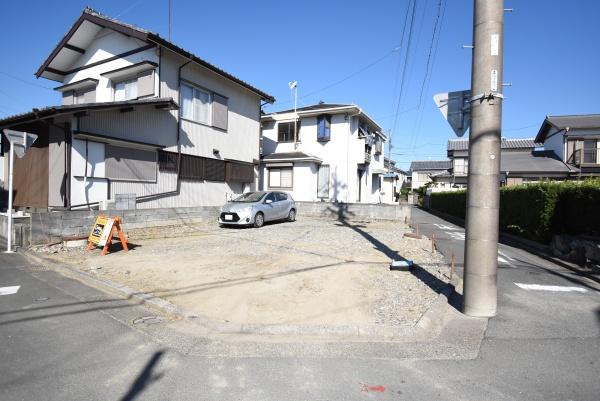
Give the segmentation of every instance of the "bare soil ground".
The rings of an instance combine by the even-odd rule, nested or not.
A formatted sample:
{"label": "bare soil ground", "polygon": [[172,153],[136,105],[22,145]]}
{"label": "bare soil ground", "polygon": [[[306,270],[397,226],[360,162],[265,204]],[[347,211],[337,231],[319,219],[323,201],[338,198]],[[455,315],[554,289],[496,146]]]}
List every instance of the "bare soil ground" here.
{"label": "bare soil ground", "polygon": [[[99,248],[88,253],[82,248],[66,248],[60,245],[37,249],[56,261],[165,299],[192,313],[223,322],[275,324],[323,324],[327,325],[376,324],[412,327],[436,298],[437,292],[448,280],[443,275],[449,271],[440,253],[431,251],[431,242],[427,239],[402,238],[409,229],[404,224],[393,222],[341,222],[329,220],[301,218],[298,222],[269,224],[260,229],[220,228],[215,224],[199,224],[149,228],[141,230],[126,230],[130,243],[136,245],[128,252],[118,251],[102,257]],[[390,261],[401,257],[412,261],[419,266],[414,272],[389,271]]]}

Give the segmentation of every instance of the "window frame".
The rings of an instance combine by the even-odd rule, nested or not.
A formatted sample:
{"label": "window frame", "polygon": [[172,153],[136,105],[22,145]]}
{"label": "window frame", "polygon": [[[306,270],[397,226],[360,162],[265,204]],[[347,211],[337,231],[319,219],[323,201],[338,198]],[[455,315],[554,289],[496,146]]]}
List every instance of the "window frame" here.
{"label": "window frame", "polygon": [[[119,80],[115,80],[112,85],[113,91],[113,101],[123,101],[134,100],[138,99],[138,80],[137,76],[128,76],[130,77],[125,77]],[[135,97],[129,98],[126,97],[127,89],[127,82],[135,83]],[[117,85],[123,83],[125,85],[123,89],[124,94],[124,98],[117,100]]]}
{"label": "window frame", "polygon": [[[270,189],[286,189],[291,190],[293,189],[294,177],[294,168],[292,167],[268,167],[268,172],[267,176],[268,178],[267,182],[269,190]],[[291,177],[290,186],[288,187],[281,186],[281,171],[283,170],[290,170],[291,172]],[[280,185],[278,186],[272,186],[271,183],[271,172],[274,170],[279,170],[280,176]]]}
{"label": "window frame", "polygon": [[[296,124],[296,135],[299,143],[300,131],[300,125],[298,121],[296,120],[290,120],[288,121],[278,121],[277,124],[277,142],[280,143],[293,143],[295,138],[294,139],[294,134],[292,125]],[[279,128],[282,124],[286,124],[290,128],[289,133],[291,139],[287,140],[280,140],[280,133]]]}
{"label": "window frame", "polygon": [[[183,120],[221,130],[227,131],[217,127],[213,127],[212,123],[213,117],[212,115],[213,111],[213,99],[215,92],[186,80],[181,79],[181,87],[179,92],[180,102],[181,107],[180,110],[180,118]],[[196,119],[195,112],[196,108],[194,107],[196,98],[195,95],[195,91],[202,92],[208,95],[208,108],[207,113],[208,121],[200,121]],[[192,89],[192,118],[184,117],[183,87],[184,85]],[[228,101],[229,99],[222,95],[216,94],[224,98]]]}
{"label": "window frame", "polygon": [[[331,140],[331,115],[327,114],[324,114],[317,116],[317,142],[327,142]],[[328,134],[325,136],[320,134],[321,130],[321,121],[323,121],[323,131]]]}

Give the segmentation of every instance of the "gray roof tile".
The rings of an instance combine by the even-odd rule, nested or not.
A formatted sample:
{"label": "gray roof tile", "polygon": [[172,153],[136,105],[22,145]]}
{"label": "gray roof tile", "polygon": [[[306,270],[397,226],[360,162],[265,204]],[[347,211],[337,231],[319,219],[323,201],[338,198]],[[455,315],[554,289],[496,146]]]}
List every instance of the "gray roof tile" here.
{"label": "gray roof tile", "polygon": [[[522,149],[541,147],[543,146],[543,143],[536,143],[534,138],[503,138],[501,142],[501,149]],[[448,139],[447,149],[448,151],[459,150],[468,150],[468,139]]]}
{"label": "gray roof tile", "polygon": [[410,171],[418,171],[439,170],[444,170],[448,169],[452,167],[452,161],[448,160],[441,160],[439,161],[412,161],[410,167]]}

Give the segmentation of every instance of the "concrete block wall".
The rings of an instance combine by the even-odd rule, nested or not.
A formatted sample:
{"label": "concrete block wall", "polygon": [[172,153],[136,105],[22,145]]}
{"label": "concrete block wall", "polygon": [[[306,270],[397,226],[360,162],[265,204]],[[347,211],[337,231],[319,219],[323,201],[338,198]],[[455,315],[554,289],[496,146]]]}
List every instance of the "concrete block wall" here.
{"label": "concrete block wall", "polygon": [[[14,215],[13,220],[12,241],[14,246],[22,247],[23,246],[27,246],[29,241],[28,241],[30,234],[30,219],[27,215],[23,217],[15,216]],[[8,219],[6,215],[0,215],[0,242],[3,250],[4,250],[7,242],[7,231]]]}
{"label": "concrete block wall", "polygon": [[303,216],[350,220],[391,220],[404,222],[404,220],[410,221],[411,215],[411,206],[407,204],[391,205],[379,204],[341,203],[317,202],[296,202],[298,211],[297,210],[298,219]]}
{"label": "concrete block wall", "polygon": [[97,211],[98,210],[82,211],[70,211],[31,213],[31,231],[28,245],[35,245],[53,243],[67,238],[88,236],[96,217],[101,214],[121,217],[123,230],[138,228],[173,225],[212,221],[217,222],[219,207],[189,207],[183,208],[146,209]]}
{"label": "concrete block wall", "polygon": [[[30,217],[21,218],[15,225],[19,234],[16,245],[21,246],[38,245],[58,242],[68,238],[87,237],[97,216],[103,214],[110,216],[118,216],[122,218],[124,230],[148,227],[209,222],[216,222],[220,207],[181,207],[179,208],[169,208],[97,211],[98,210],[42,212],[31,213]],[[410,221],[410,205],[352,204],[317,202],[296,202],[298,210],[298,219],[304,216],[320,218],[355,220],[391,220],[403,222],[405,218]],[[0,219],[0,231],[6,220],[4,216],[4,220]],[[6,227],[2,233],[5,235]],[[23,241],[19,242],[22,236]]]}

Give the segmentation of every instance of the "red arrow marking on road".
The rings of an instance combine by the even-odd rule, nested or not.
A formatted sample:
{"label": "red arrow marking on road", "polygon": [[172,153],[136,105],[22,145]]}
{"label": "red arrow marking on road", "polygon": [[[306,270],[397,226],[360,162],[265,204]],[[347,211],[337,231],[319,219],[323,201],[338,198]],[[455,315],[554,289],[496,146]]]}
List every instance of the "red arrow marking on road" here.
{"label": "red arrow marking on road", "polygon": [[361,386],[361,392],[371,392],[369,391],[376,392],[383,392],[385,391],[385,387],[381,385],[375,386],[370,386],[364,383],[359,383]]}

